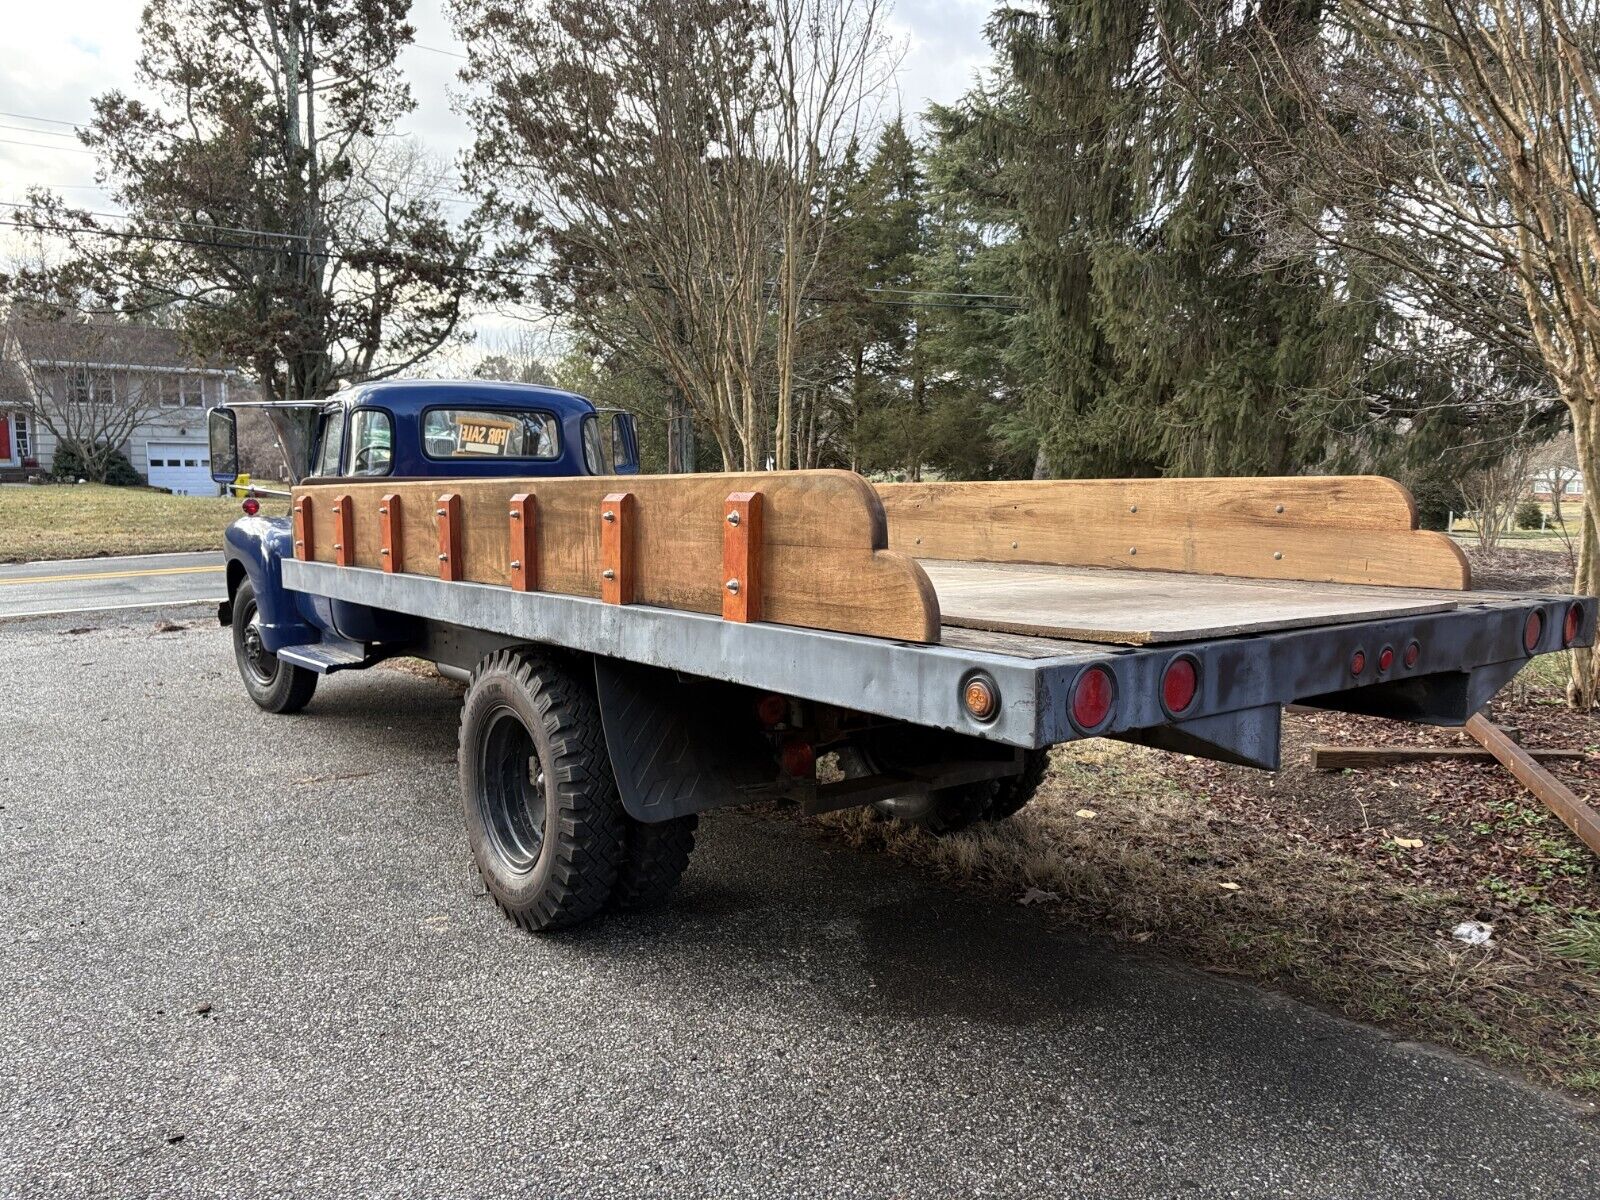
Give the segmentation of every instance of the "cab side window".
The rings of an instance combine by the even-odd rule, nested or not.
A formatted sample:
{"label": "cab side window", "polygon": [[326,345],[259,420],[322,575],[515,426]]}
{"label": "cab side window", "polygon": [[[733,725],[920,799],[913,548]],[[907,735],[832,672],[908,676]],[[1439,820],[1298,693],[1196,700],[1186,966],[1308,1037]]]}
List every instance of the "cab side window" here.
{"label": "cab side window", "polygon": [[335,410],[322,414],[318,437],[318,450],[314,473],[318,476],[339,476],[344,442],[344,414],[342,410]]}
{"label": "cab side window", "polygon": [[349,473],[354,476],[382,476],[390,473],[393,465],[393,423],[389,413],[379,409],[362,408],[351,412],[351,455]]}

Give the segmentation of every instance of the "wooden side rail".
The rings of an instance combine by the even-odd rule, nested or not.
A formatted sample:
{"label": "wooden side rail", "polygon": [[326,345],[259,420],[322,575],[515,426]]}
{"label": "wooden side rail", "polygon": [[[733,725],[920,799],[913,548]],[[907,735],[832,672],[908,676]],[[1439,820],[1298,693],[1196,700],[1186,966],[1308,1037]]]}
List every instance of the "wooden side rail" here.
{"label": "wooden side rail", "polygon": [[[723,615],[733,621],[756,620],[921,642],[939,641],[939,604],[927,576],[911,557],[889,550],[883,506],[870,485],[849,471],[590,478],[523,478],[311,483],[294,488],[297,540],[305,543],[299,557],[335,563],[335,550],[348,565]],[[334,497],[344,498],[351,529],[334,529]]]}
{"label": "wooden side rail", "polygon": [[1417,530],[1414,501],[1400,484],[1380,476],[963,482],[878,485],[889,526],[889,547],[914,558],[1171,571],[1217,576],[1462,590],[1471,586],[1466,555],[1444,534]]}

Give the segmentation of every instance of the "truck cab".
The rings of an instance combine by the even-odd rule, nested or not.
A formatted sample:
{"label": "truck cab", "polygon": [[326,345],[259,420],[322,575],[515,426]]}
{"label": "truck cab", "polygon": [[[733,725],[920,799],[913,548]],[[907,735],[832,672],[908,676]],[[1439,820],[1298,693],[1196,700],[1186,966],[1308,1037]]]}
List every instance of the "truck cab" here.
{"label": "truck cab", "polygon": [[[638,441],[632,414],[598,407],[582,396],[546,386],[485,381],[395,380],[355,386],[324,400],[301,402],[243,402],[212,409],[209,426],[214,480],[231,485],[238,477],[238,409],[264,410],[284,457],[289,483],[339,481],[373,483],[380,480],[631,475],[639,472]],[[316,673],[369,664],[384,646],[405,644],[414,632],[403,617],[355,604],[286,591],[282,584],[281,562],[295,555],[290,518],[261,516],[254,498],[246,498],[245,515],[224,534],[228,597],[218,614],[224,625],[239,621],[246,655],[261,686],[282,688],[292,678],[309,690]]]}

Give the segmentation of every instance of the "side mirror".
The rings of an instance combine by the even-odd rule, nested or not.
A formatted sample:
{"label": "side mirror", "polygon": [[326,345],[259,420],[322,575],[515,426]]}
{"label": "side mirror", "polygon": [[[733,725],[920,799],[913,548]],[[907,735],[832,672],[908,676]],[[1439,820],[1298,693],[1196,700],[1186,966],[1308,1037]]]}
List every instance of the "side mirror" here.
{"label": "side mirror", "polygon": [[208,433],[212,479],[219,484],[231,484],[238,478],[237,414],[229,408],[217,407],[210,410],[208,416]]}

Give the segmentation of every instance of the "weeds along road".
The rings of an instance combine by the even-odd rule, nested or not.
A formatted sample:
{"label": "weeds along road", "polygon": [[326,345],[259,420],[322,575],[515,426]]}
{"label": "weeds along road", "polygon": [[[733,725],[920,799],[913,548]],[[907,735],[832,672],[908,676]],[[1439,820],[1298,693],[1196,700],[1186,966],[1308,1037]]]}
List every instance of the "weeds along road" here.
{"label": "weeds along road", "polygon": [[[713,814],[678,901],[663,913],[604,920],[571,936],[530,939],[504,922],[476,887],[455,789],[456,695],[435,681],[388,669],[328,680],[302,717],[268,718],[249,704],[236,678],[227,635],[203,609],[0,622],[0,1195],[295,1194],[670,1196],[1594,1196],[1600,1153],[1595,1127],[1558,1099],[1473,1066],[1249,989],[1045,932],[1023,911],[958,898],[910,872],[831,846],[788,820]],[[157,633],[167,616],[193,625]]]}

